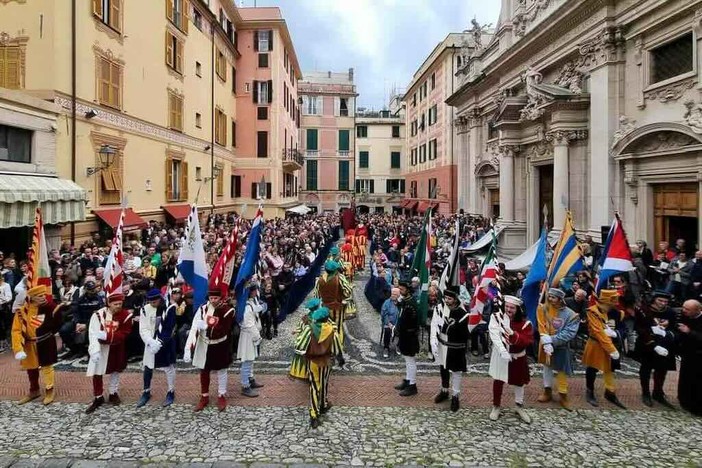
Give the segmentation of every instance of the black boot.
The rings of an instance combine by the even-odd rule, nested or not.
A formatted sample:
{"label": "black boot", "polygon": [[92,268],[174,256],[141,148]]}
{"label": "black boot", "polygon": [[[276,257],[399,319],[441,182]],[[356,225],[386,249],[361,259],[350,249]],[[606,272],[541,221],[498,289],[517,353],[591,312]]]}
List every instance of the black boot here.
{"label": "black boot", "polygon": [[407,383],[409,384],[398,394],[401,396],[412,396],[417,394],[418,392],[416,384],[411,384]]}
{"label": "black boot", "polygon": [[598,407],[599,405],[594,394],[594,390],[590,389],[587,389],[586,394],[586,401],[591,405],[595,407]]}
{"label": "black boot", "polygon": [[313,429],[315,429],[319,427],[320,423],[318,418],[310,417],[310,427]]}
{"label": "black boot", "polygon": [[459,410],[460,406],[459,397],[458,395],[454,395],[451,399],[450,409],[452,412],[456,412]]}
{"label": "black boot", "polygon": [[402,383],[399,384],[395,386],[394,387],[395,390],[404,390],[409,384],[409,380],[405,379],[403,379]]}
{"label": "black boot", "polygon": [[250,386],[253,389],[263,388],[265,384],[261,384],[257,382],[256,381],[253,377],[249,380]]}
{"label": "black boot", "polygon": [[614,392],[612,392],[608,390],[606,390],[604,396],[606,400],[618,407],[622,409],[627,409],[620,401]]}
{"label": "black boot", "polygon": [[435,404],[439,404],[449,399],[449,396],[448,391],[442,390],[435,396],[434,401]]}
{"label": "black boot", "polygon": [[642,400],[643,404],[649,407],[653,407],[653,402],[650,394],[644,393],[642,396]]}
{"label": "black boot", "polygon": [[85,411],[86,414],[90,414],[94,412],[98,408],[103,405],[105,401],[103,396],[98,396],[100,397],[95,397],[93,401]]}
{"label": "black boot", "polygon": [[654,392],[652,398],[654,400],[668,409],[674,410],[675,408],[666,398],[665,394],[662,392]]}

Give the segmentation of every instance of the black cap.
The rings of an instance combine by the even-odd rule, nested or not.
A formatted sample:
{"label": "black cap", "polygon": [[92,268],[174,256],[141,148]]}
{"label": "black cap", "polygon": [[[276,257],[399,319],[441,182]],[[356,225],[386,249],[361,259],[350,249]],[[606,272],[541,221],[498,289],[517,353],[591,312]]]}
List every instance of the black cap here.
{"label": "black cap", "polygon": [[413,290],[413,287],[410,281],[404,280],[402,280],[398,282],[398,286],[401,286],[406,288],[410,290]]}
{"label": "black cap", "polygon": [[458,288],[454,286],[449,286],[444,290],[443,295],[447,297],[451,297],[455,299],[459,299],[459,296],[460,292]]}
{"label": "black cap", "polygon": [[670,300],[672,299],[672,295],[662,290],[658,290],[654,291],[652,296],[654,299],[659,297],[664,298]]}

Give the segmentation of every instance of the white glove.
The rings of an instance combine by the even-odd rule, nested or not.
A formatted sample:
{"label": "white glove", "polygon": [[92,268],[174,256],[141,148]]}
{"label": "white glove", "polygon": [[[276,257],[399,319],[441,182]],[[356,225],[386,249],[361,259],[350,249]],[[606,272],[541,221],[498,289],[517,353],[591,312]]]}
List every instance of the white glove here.
{"label": "white glove", "polygon": [[187,347],[184,352],[184,354],[183,361],[186,363],[190,363],[192,360],[191,351],[189,347]]}
{"label": "white glove", "polygon": [[20,351],[15,354],[15,359],[19,361],[23,360],[27,358],[27,354],[23,351]]}
{"label": "white glove", "polygon": [[666,333],[664,329],[660,326],[658,325],[650,327],[653,334],[665,337]]}
{"label": "white glove", "polygon": [[105,331],[100,331],[96,333],[96,338],[99,340],[103,340],[103,341],[107,339],[107,332]]}
{"label": "white glove", "polygon": [[551,345],[552,343],[552,337],[549,335],[542,335],[541,337],[541,341],[543,345]]}
{"label": "white glove", "polygon": [[99,351],[95,353],[90,355],[90,361],[91,363],[95,363],[99,362],[101,356]]}
{"label": "white glove", "polygon": [[619,360],[620,358],[620,353],[617,351],[615,351],[611,353],[610,354],[611,359],[615,360]]}
{"label": "white glove", "polygon": [[545,353],[549,356],[553,355],[554,349],[552,345],[553,344],[545,344],[543,348]]}
{"label": "white glove", "polygon": [[669,353],[667,349],[661,346],[656,346],[654,349],[655,352],[659,355],[663,357],[667,357]]}
{"label": "white glove", "polygon": [[195,325],[197,330],[202,331],[206,330],[207,328],[207,323],[203,320],[197,320]]}
{"label": "white glove", "polygon": [[500,357],[504,360],[508,361],[509,363],[512,359],[512,357],[510,353],[504,350],[502,351],[500,351]]}
{"label": "white glove", "polygon": [[617,333],[609,327],[605,327],[604,331],[607,336],[611,338],[615,338],[617,337]]}

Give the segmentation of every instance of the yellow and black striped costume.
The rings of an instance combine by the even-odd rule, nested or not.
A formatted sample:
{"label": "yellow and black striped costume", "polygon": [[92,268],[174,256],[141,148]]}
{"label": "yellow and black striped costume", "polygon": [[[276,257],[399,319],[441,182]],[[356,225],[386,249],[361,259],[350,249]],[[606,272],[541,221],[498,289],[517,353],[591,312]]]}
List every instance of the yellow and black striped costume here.
{"label": "yellow and black striped costume", "polygon": [[[292,359],[290,368],[289,375],[294,378],[307,381],[308,375],[307,363],[303,353],[301,354],[295,352]],[[301,318],[293,333],[296,338],[295,343],[299,340],[305,329],[309,330],[308,324],[310,319],[309,314],[307,314]],[[309,340],[309,336],[308,334],[307,340]]]}
{"label": "yellow and black striped costume", "polygon": [[[336,325],[340,337],[340,341],[343,347],[344,341],[344,334],[343,325],[345,317],[348,313],[355,313],[355,308],[352,302],[352,284],[346,280],[345,276],[338,274],[330,275],[325,270],[316,281],[313,297],[318,298],[322,301],[323,305],[329,308],[331,317]],[[346,311],[350,304],[351,308],[350,311]]]}

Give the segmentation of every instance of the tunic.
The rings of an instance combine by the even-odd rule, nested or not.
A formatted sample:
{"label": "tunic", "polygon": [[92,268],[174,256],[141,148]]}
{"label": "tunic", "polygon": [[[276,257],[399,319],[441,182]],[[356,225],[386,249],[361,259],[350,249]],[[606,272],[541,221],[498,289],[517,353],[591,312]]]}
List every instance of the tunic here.
{"label": "tunic", "polygon": [[[644,306],[638,312],[636,316],[636,324],[637,338],[635,348],[635,355],[641,364],[649,366],[654,369],[663,370],[676,370],[675,343],[675,336],[672,330],[676,330],[674,312],[669,308],[659,311],[651,307]],[[650,327],[661,324],[663,320],[667,320],[668,324],[665,330],[665,336],[660,336],[653,333]],[[664,357],[657,354],[653,349],[657,346],[661,346],[669,351],[668,356]]]}
{"label": "tunic", "polygon": [[[143,365],[149,369],[167,367],[175,363],[176,359],[176,342],[174,339],[176,328],[176,314],[177,304],[171,304],[167,309],[164,303],[155,308],[148,303],[140,310],[139,331],[141,338],[145,345],[143,360]],[[150,339],[158,339],[162,344],[160,350],[154,354],[147,345]]]}
{"label": "tunic", "polygon": [[243,318],[240,324],[240,332],[237,353],[237,358],[242,361],[254,361],[259,355],[259,345],[262,339],[261,334],[262,327],[259,315],[262,309],[262,305],[258,299],[249,298],[246,305]]}
{"label": "tunic", "polygon": [[539,333],[541,336],[548,335],[552,337],[552,344],[554,351],[550,359],[543,349],[543,344],[539,348],[538,362],[544,365],[551,367],[554,371],[564,372],[569,375],[573,373],[572,364],[573,356],[570,346],[570,341],[574,339],[577,334],[580,320],[578,315],[573,311],[567,307],[557,310],[548,304],[543,304],[538,306],[538,321]]}
{"label": "tunic", "polygon": [[[185,348],[194,349],[192,362],[193,366],[203,370],[218,370],[228,368],[232,361],[231,348],[231,332],[236,311],[227,304],[221,303],[216,308],[209,302],[198,308],[193,317],[193,321]],[[201,331],[196,328],[199,321],[203,321],[207,324],[207,328]]]}
{"label": "tunic", "polygon": [[409,298],[402,297],[398,304],[399,315],[396,327],[396,334],[398,338],[398,349],[402,355],[411,357],[416,355],[419,350],[419,343],[418,334],[419,330],[418,309],[416,301],[410,296]]}
{"label": "tunic", "polygon": [[683,408],[698,416],[702,416],[702,366],[699,364],[702,359],[702,316],[692,319],[683,318],[682,322],[686,324],[691,330],[688,334],[679,333],[679,353],[681,357],[681,361],[678,386],[678,400]]}
{"label": "tunic", "polygon": [[431,340],[432,350],[436,357],[439,364],[449,371],[466,372],[467,370],[466,350],[468,340],[470,336],[468,329],[467,313],[462,306],[452,309],[445,305],[441,304],[435,308],[432,316],[431,329]]}
{"label": "tunic", "polygon": [[584,350],[582,358],[582,364],[588,367],[592,367],[606,373],[612,371],[612,362],[610,354],[618,350],[611,339],[604,331],[607,324],[608,316],[606,312],[601,311],[597,305],[592,305],[587,310],[587,319],[588,333],[589,337]]}
{"label": "tunic", "polygon": [[[111,374],[115,372],[122,372],[127,365],[126,340],[132,329],[133,322],[131,313],[123,309],[114,314],[106,307],[99,310],[91,317],[88,329],[89,346],[88,348],[89,354],[100,353],[98,362],[88,362],[87,376]],[[104,331],[108,334],[105,340],[98,340],[97,333]]]}
{"label": "tunic", "polygon": [[62,326],[62,311],[66,306],[56,304],[52,302],[48,302],[39,306],[28,304],[19,309],[14,315],[11,336],[13,353],[24,351],[28,358],[21,361],[21,367],[26,370],[53,365],[57,362],[57,348],[54,336]]}
{"label": "tunic", "polygon": [[[492,314],[489,324],[489,332],[493,345],[489,370],[489,374],[493,379],[502,381],[515,386],[522,386],[528,384],[530,379],[526,349],[534,342],[533,326],[529,320],[516,321],[512,319],[505,313],[502,318],[513,332],[508,338],[508,350],[501,338],[502,332],[498,315]],[[503,359],[500,353],[503,350],[509,352],[512,358],[511,362]]]}

